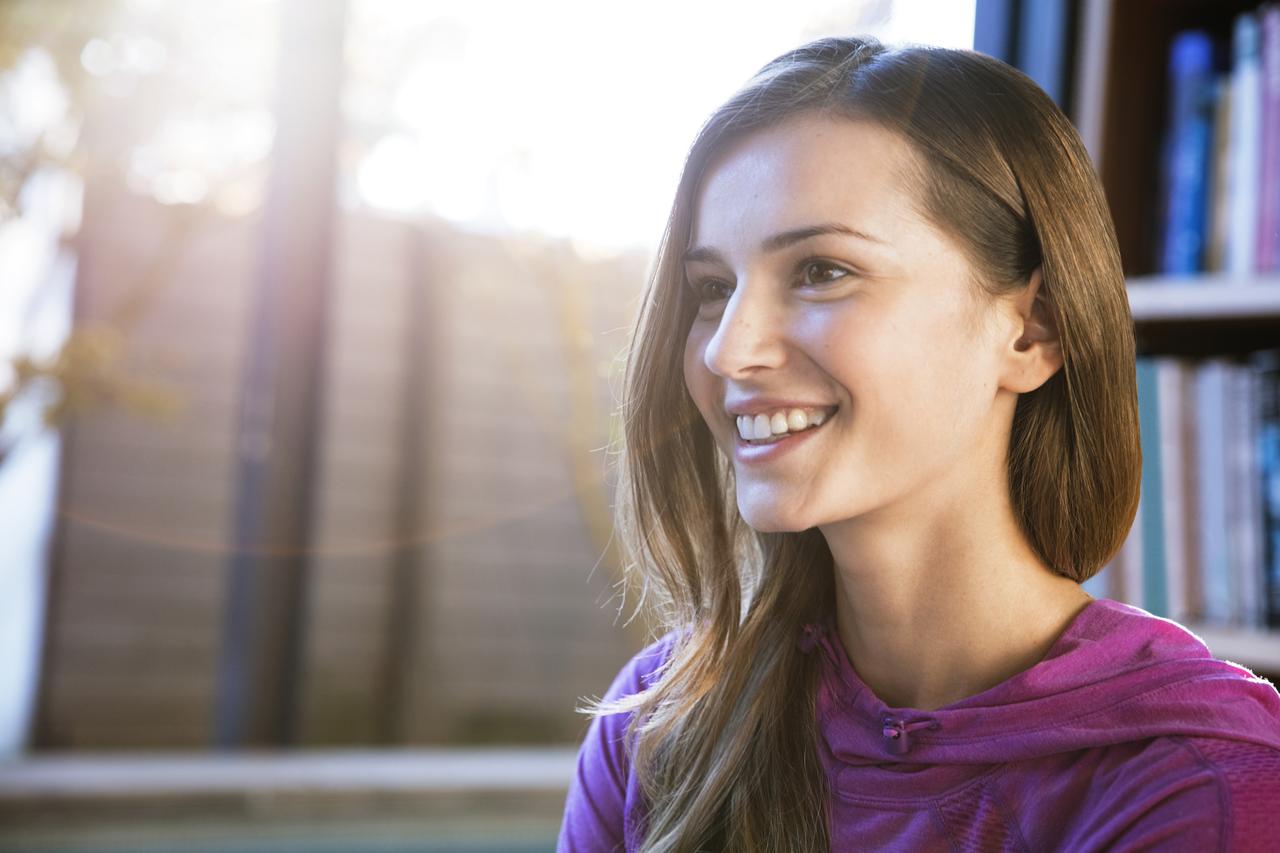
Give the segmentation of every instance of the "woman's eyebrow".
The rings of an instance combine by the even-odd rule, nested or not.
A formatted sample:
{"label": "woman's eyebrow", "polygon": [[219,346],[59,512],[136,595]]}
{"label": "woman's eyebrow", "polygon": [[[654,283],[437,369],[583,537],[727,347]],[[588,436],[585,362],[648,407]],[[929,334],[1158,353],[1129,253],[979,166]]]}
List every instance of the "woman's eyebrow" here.
{"label": "woman's eyebrow", "polygon": [[[760,246],[760,250],[765,253],[775,252],[802,241],[823,235],[837,234],[888,247],[887,241],[860,230],[838,223],[822,223],[781,232],[765,239]],[[704,262],[723,262],[723,255],[717,250],[708,246],[699,246],[691,249],[683,254],[683,263]]]}

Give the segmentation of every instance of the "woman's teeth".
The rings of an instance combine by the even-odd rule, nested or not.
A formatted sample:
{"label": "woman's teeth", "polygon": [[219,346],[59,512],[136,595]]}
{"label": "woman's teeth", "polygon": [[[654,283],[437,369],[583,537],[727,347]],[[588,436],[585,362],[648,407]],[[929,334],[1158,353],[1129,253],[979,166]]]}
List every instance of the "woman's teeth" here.
{"label": "woman's teeth", "polygon": [[737,427],[739,435],[745,441],[766,440],[818,426],[835,413],[835,409],[797,409],[781,410],[770,415],[763,414],[737,416]]}

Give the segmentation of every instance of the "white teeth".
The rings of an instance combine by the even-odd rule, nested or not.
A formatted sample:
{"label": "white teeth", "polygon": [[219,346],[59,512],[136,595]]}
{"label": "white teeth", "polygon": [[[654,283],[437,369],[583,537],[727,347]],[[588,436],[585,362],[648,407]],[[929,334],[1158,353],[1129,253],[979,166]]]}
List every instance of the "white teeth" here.
{"label": "white teeth", "polygon": [[813,426],[820,426],[829,416],[826,411],[819,409],[806,410],[802,409],[793,409],[776,412],[771,415],[760,414],[756,415],[742,415],[737,417],[737,428],[740,437],[746,441],[765,439],[791,432],[798,432]]}

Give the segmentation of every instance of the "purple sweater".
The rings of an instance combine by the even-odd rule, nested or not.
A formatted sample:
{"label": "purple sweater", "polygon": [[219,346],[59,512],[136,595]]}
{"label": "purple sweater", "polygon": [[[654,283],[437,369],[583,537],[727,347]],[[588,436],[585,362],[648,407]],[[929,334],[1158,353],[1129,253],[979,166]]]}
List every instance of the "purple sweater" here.
{"label": "purple sweater", "polygon": [[[824,665],[817,698],[821,734],[819,750],[831,786],[831,837],[833,850],[982,851],[1273,851],[1280,850],[1280,695],[1273,684],[1237,664],[1216,660],[1196,636],[1176,623],[1114,600],[1097,599],[1084,607],[1039,663],[986,691],[932,711],[885,706],[858,677],[831,623],[805,625],[799,641],[805,652],[822,654]],[[592,719],[569,791],[557,849],[562,853],[637,850],[643,837],[645,806],[622,742],[628,713]],[[672,631],[637,654],[618,674],[605,695],[610,699],[645,689],[677,638]]]}

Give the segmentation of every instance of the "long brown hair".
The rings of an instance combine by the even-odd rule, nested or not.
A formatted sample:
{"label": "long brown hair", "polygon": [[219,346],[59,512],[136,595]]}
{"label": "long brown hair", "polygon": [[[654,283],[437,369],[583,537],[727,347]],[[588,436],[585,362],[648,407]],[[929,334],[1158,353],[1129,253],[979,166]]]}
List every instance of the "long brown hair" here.
{"label": "long brown hair", "polygon": [[813,40],[772,60],[707,120],[691,148],[643,299],[629,353],[623,398],[617,526],[629,555],[628,579],[656,624],[681,633],[661,677],[644,693],[578,710],[592,714],[634,711],[628,730],[631,760],[648,808],[644,851],[805,851],[829,849],[828,789],[818,752],[814,697],[819,656],[804,656],[795,643],[801,624],[833,613],[834,565],[820,531],[757,533],[737,514],[732,467],[703,422],[683,382],[682,351],[696,308],[683,281],[682,253],[687,249],[698,183],[718,151],[745,135],[802,112],[873,122],[902,136],[924,167],[908,182],[921,214],[965,249],[977,292],[993,297],[1020,291],[1038,265],[1060,339],[1064,366],[1034,391],[1020,394],[1012,421],[1007,469],[1011,500],[1022,531],[1039,557],[1055,572],[1081,583],[1099,571],[1121,546],[1137,512],[1141,465],[1132,323],[1113,225],[1097,175],[1074,127],[1047,95],[1024,73],[979,52],[920,46],[891,48],[868,36]]}

